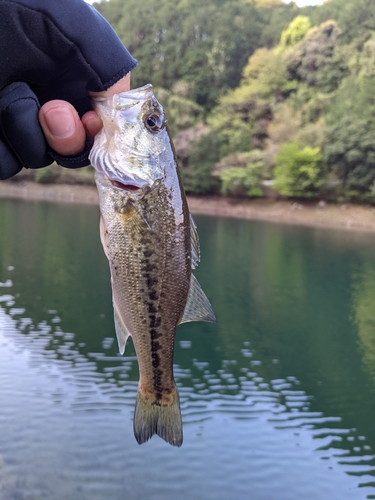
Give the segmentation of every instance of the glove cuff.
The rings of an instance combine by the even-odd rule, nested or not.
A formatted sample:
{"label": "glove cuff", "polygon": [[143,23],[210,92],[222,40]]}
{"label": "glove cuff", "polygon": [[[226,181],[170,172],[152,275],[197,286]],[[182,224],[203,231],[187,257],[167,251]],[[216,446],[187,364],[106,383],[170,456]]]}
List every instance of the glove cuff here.
{"label": "glove cuff", "polygon": [[90,160],[89,162],[88,156],[92,147],[92,143],[88,137],[86,137],[85,146],[83,151],[78,155],[69,157],[60,155],[55,151],[49,147],[48,153],[50,157],[60,165],[66,168],[74,169],[90,165]]}

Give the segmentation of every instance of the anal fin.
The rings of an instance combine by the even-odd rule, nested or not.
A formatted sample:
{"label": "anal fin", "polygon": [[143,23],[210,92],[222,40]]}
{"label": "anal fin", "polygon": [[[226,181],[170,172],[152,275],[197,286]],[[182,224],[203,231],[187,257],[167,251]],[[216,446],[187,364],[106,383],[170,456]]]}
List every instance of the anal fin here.
{"label": "anal fin", "polygon": [[183,316],[179,324],[187,322],[196,321],[201,321],[214,323],[216,322],[216,318],[211,305],[207,297],[203,291],[198,281],[194,275],[191,275],[191,279],[187,302]]}
{"label": "anal fin", "polygon": [[116,333],[119,349],[120,354],[122,355],[124,354],[127,340],[130,335],[118,311],[117,305],[116,305],[115,301],[113,301],[114,311],[114,320]]}

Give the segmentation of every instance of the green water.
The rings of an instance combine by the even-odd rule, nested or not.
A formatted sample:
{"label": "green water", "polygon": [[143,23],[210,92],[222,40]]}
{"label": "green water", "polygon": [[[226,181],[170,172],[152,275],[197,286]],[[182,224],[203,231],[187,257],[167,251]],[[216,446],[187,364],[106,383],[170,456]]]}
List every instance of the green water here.
{"label": "green water", "polygon": [[195,217],[201,241],[202,261],[195,273],[212,303],[218,319],[217,325],[190,323],[178,328],[175,358],[175,374],[180,393],[184,427],[184,445],[177,450],[156,437],[139,447],[132,434],[132,415],[138,378],[138,367],[131,342],[124,357],[118,355],[114,335],[108,266],[99,242],[97,207],[0,200],[0,500],[191,499],[310,500],[375,498],[375,235],[357,232],[316,229],[220,218]]}

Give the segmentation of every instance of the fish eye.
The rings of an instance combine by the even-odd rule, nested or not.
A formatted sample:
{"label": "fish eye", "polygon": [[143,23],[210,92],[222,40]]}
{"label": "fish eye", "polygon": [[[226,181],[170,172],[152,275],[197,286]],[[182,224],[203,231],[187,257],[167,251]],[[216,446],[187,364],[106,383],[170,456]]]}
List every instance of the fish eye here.
{"label": "fish eye", "polygon": [[161,129],[163,125],[163,121],[161,117],[155,113],[151,113],[150,115],[146,116],[145,120],[145,124],[148,129],[152,132],[156,133],[157,132]]}

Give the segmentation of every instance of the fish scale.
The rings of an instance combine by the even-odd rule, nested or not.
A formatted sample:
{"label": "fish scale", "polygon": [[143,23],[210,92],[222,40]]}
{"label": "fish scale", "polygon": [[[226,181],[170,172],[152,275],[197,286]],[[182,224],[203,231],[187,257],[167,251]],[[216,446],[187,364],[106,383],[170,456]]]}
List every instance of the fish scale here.
{"label": "fish scale", "polygon": [[162,108],[153,95],[151,85],[121,94],[108,100],[100,98],[94,104],[103,121],[103,130],[96,138],[90,158],[95,169],[101,214],[101,239],[110,267],[116,333],[122,354],[128,337],[132,336],[138,360],[140,377],[134,416],[134,434],[140,444],[157,434],[171,444],[179,447],[182,443],[182,424],[178,393],[173,375],[173,357],[176,328],[179,323],[190,321],[216,321],[210,303],[191,272],[199,259],[199,245],[195,226],[191,218],[177,167]]}

